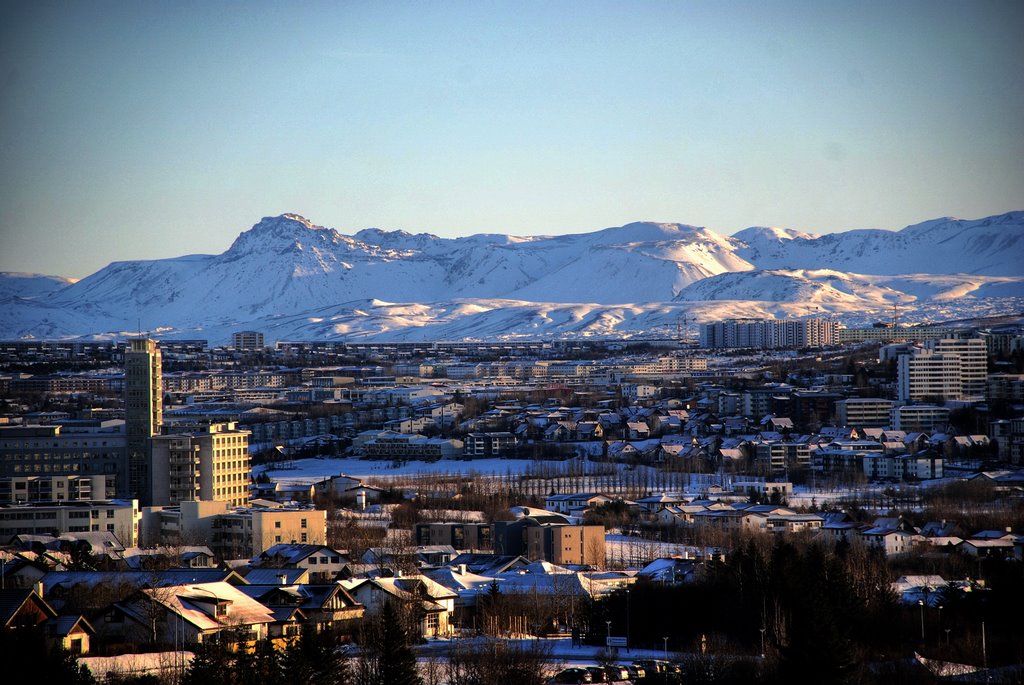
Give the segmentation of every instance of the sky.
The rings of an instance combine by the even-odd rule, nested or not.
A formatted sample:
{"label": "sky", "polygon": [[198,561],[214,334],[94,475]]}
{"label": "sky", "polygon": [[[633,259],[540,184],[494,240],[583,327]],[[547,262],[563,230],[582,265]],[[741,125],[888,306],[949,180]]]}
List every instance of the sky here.
{"label": "sky", "polygon": [[526,235],[583,232],[640,220],[696,224],[729,234],[751,225],[771,225],[818,233],[867,227],[893,229],[940,216],[975,218],[1024,208],[1024,3],[1018,1],[776,2],[406,2],[97,2],[7,2],[0,11],[0,270],[84,277],[112,261],[220,252],[261,217],[293,212],[348,234],[369,226],[451,236],[490,232]]}

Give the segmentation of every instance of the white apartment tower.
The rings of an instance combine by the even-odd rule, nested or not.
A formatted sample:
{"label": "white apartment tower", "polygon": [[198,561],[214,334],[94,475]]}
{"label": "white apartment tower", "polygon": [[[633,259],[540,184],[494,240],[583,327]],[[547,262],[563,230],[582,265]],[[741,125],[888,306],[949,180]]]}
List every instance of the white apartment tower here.
{"label": "white apartment tower", "polygon": [[985,341],[979,338],[943,338],[925,342],[925,348],[898,356],[898,401],[903,402],[919,401],[927,398],[939,400],[969,400],[980,399],[984,397],[987,369],[987,352]]}
{"label": "white apartment tower", "polygon": [[163,422],[162,401],[162,367],[161,354],[156,341],[145,338],[129,339],[129,346],[125,353],[125,421],[127,456],[127,496],[149,505],[152,476],[150,465],[150,439],[159,432]]}

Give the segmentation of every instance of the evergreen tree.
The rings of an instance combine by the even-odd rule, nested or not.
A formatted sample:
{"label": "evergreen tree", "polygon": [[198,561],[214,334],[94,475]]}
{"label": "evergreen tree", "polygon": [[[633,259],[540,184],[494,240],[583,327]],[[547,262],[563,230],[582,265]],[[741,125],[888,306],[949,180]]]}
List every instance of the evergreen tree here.
{"label": "evergreen tree", "polygon": [[379,621],[381,630],[379,676],[379,685],[422,685],[422,681],[418,673],[415,656],[410,646],[409,636],[398,612],[392,602],[388,601],[383,606]]}
{"label": "evergreen tree", "polygon": [[346,685],[350,682],[346,660],[336,650],[336,646],[330,633],[311,630],[304,630],[299,640],[290,646],[283,654],[281,660],[281,669],[284,680],[290,684],[301,685]]}
{"label": "evergreen tree", "polygon": [[282,671],[281,662],[281,656],[269,639],[264,639],[257,642],[252,653],[242,651],[235,656],[234,679],[238,685],[267,685],[279,679]]}
{"label": "evergreen tree", "polygon": [[233,681],[233,660],[227,649],[218,642],[205,642],[195,645],[192,649],[195,656],[183,676],[181,685],[230,685]]}

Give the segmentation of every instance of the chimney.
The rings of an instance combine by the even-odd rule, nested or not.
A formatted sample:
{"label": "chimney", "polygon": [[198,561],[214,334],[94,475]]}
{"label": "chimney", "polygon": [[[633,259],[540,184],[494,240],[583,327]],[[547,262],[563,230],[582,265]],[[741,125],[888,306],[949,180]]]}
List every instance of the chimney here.
{"label": "chimney", "polygon": [[277,577],[279,584],[283,586],[287,584],[287,575],[283,573],[277,575]]}
{"label": "chimney", "polygon": [[467,572],[467,565],[465,564],[459,564],[458,568],[461,575],[465,575]]}
{"label": "chimney", "polygon": [[40,598],[43,598],[44,594],[44,584],[40,581],[33,584],[32,589],[35,594]]}

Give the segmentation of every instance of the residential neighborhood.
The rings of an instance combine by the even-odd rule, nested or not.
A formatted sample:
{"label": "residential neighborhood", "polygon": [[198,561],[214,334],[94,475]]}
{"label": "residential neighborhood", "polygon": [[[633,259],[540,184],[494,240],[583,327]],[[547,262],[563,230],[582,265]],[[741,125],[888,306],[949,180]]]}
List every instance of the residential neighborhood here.
{"label": "residential neighborhood", "polygon": [[[787,637],[749,615],[746,629],[683,608],[676,622],[649,609],[721,593],[756,560],[781,573],[781,552],[811,564],[852,564],[843,574],[876,578],[878,590],[864,611],[895,612],[893,643],[909,645],[923,658],[970,664],[983,613],[993,659],[1011,658],[1022,633],[993,607],[1021,590],[1004,582],[1024,565],[1024,407],[1021,333],[989,350],[994,333],[938,344],[947,356],[965,349],[965,382],[919,398],[900,395],[915,367],[892,358],[891,344],[859,343],[806,353],[653,348],[649,345],[350,346],[286,343],[256,351],[148,340],[86,351],[88,363],[50,355],[45,363],[71,378],[104,378],[109,384],[26,385],[27,373],[0,375],[0,556],[5,629],[32,625],[103,679],[130,655],[152,675],[173,679],[186,672],[197,651],[225,644],[236,656],[271,647],[284,654],[308,635],[318,635],[362,664],[384,623],[399,626],[422,671],[436,657],[452,659],[475,640],[533,640],[549,646],[547,677],[571,683],[573,665],[610,650],[632,682],[644,679],[629,653],[660,657],[665,679],[685,676],[711,631],[740,655],[735,672],[758,673],[761,637],[783,656]],[[30,347],[12,343],[3,351],[10,366]],[[915,614],[935,613],[915,632]],[[314,352],[328,366],[309,365]]]}

